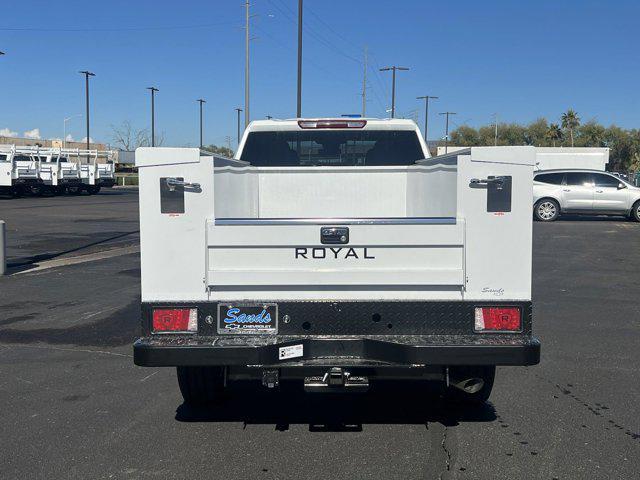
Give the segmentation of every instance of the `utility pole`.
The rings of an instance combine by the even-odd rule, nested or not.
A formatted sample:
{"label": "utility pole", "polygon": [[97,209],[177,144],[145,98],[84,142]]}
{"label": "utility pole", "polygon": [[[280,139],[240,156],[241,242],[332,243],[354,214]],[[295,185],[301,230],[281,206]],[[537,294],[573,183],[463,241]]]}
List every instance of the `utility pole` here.
{"label": "utility pole", "polygon": [[[95,76],[95,74],[91,72],[87,71],[82,71],[78,73],[85,75],[86,113],[86,149],[90,151],[90,130],[89,97],[89,77]],[[89,163],[89,157],[87,154],[87,163]]]}
{"label": "utility pole", "polygon": [[448,136],[449,128],[449,116],[451,115],[455,115],[458,113],[454,112],[452,112],[446,111],[448,112],[442,112],[438,114],[441,115],[446,115],[446,120],[445,141],[445,155],[448,151],[448,146],[449,134]]}
{"label": "utility pole", "polygon": [[155,92],[160,91],[155,87],[146,87],[151,93],[151,146],[154,147],[155,145]]}
{"label": "utility pole", "polygon": [[248,0],[245,3],[245,11],[246,15],[245,24],[245,110],[244,108],[245,116],[245,128],[248,126],[250,117],[249,108],[250,110],[249,103],[250,100],[249,95],[250,90],[249,87],[249,75],[250,71],[249,54],[250,30],[249,31],[250,23],[250,14],[249,12],[250,4]]}
{"label": "utility pole", "polygon": [[225,139],[227,143],[227,146],[228,150],[232,151],[231,146],[231,136],[227,136],[229,135],[225,136]]}
{"label": "utility pole", "polygon": [[406,71],[410,68],[402,67],[395,66],[380,68],[380,71],[387,71],[392,70],[392,99],[391,114],[391,118],[395,118],[395,93],[396,75],[396,71]]}
{"label": "utility pole", "polygon": [[426,96],[419,96],[415,98],[420,99],[424,99],[425,101],[425,120],[424,137],[426,143],[428,140],[428,127],[429,105],[429,99],[437,99],[440,97],[434,96],[424,95]]}
{"label": "utility pole", "polygon": [[198,99],[197,101],[199,104],[200,127],[200,149],[204,148],[203,147],[203,104],[207,102],[203,99]]}
{"label": "utility pole", "polygon": [[302,114],[301,106],[302,84],[302,39],[303,17],[303,0],[298,0],[298,41],[297,64],[297,118],[301,118]]}
{"label": "utility pole", "polygon": [[496,113],[493,114],[494,120],[494,124],[495,128],[494,133],[494,146],[497,146],[498,128],[497,118],[498,114]]}
{"label": "utility pole", "polygon": [[363,76],[362,99],[362,118],[366,117],[366,93],[367,71],[367,45],[364,48],[364,61]]}
{"label": "utility pole", "polygon": [[235,108],[235,109],[237,113],[237,140],[239,146],[239,144],[241,139],[240,134],[240,115],[243,110],[242,108]]}

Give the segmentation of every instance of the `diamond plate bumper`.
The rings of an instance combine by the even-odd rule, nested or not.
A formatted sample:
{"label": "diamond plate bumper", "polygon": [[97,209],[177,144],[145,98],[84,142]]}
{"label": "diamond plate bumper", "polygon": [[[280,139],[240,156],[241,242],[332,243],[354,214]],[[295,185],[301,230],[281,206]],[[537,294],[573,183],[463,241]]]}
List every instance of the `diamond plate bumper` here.
{"label": "diamond plate bumper", "polygon": [[[141,366],[236,365],[294,367],[347,365],[376,367],[383,366],[397,366],[412,367],[426,365],[506,365],[522,366],[538,364],[540,357],[540,341],[528,335],[503,335],[380,335],[358,336],[277,335],[273,336],[203,337],[171,337],[167,335],[141,338],[134,345],[134,363]],[[279,360],[279,350],[282,346],[302,345],[303,356],[293,359]]]}

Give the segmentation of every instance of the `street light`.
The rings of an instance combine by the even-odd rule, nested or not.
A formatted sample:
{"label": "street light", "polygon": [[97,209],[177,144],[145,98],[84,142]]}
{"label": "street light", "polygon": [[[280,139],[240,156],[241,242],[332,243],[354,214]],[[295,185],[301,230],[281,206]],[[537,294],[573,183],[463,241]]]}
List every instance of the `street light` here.
{"label": "street light", "polygon": [[148,91],[149,89],[151,93],[151,146],[154,147],[155,145],[155,109],[154,102],[155,92],[160,91],[155,87],[147,87]]}
{"label": "street light", "polygon": [[240,115],[243,110],[243,109],[239,108],[235,108],[235,109],[237,112],[237,140],[239,146],[240,140]]}
{"label": "street light", "polygon": [[66,126],[67,122],[74,118],[83,116],[81,115],[83,114],[77,114],[63,119],[63,148],[66,148]]}
{"label": "street light", "polygon": [[[85,82],[86,104],[86,149],[90,151],[90,124],[89,103],[89,77],[95,76],[95,74],[91,72],[87,71],[80,71],[79,73],[85,75]],[[89,163],[89,157],[87,154],[87,163]]]}
{"label": "street light", "polygon": [[429,99],[437,99],[440,97],[434,96],[424,95],[426,96],[419,96],[415,98],[418,99],[424,99],[426,107],[425,112],[425,120],[424,137],[426,143],[428,140],[428,125],[429,103]]}
{"label": "street light", "polygon": [[389,67],[380,68],[379,71],[392,71],[392,99],[391,114],[391,118],[395,118],[395,99],[396,71],[407,71],[410,69],[406,67],[399,67],[394,65]]}
{"label": "street light", "polygon": [[445,141],[445,154],[448,153],[449,130],[449,116],[451,115],[455,115],[458,113],[454,112],[450,112],[449,111],[445,112],[442,112],[438,114],[441,115],[446,115],[446,120]]}
{"label": "street light", "polygon": [[204,148],[203,147],[203,104],[207,102],[203,99],[198,99],[197,102],[199,103],[200,123],[200,149]]}

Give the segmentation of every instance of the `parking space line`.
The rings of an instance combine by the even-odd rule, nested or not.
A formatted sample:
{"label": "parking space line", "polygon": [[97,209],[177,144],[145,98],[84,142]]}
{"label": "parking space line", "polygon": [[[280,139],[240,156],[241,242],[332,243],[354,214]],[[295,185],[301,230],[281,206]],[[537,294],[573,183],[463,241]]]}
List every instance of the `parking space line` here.
{"label": "parking space line", "polygon": [[116,248],[99,252],[71,257],[45,261],[35,264],[34,268],[13,273],[12,276],[26,274],[53,268],[78,264],[120,256],[139,252],[140,250],[139,245],[132,245],[124,247]]}

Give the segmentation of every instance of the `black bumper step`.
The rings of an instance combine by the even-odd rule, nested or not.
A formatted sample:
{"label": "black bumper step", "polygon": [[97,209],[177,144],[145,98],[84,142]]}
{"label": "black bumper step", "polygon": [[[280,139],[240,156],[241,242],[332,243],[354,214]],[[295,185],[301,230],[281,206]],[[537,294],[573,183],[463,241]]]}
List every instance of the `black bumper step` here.
{"label": "black bumper step", "polygon": [[[520,335],[492,335],[382,335],[355,337],[303,336],[276,335],[272,336],[194,337],[170,337],[166,336],[141,338],[134,345],[134,363],[141,366],[169,366],[242,365],[280,367],[329,366],[340,365],[378,366],[467,365],[502,365],[525,366],[540,363],[540,343],[536,338]],[[279,360],[280,348],[302,345],[302,354],[294,358]]]}

